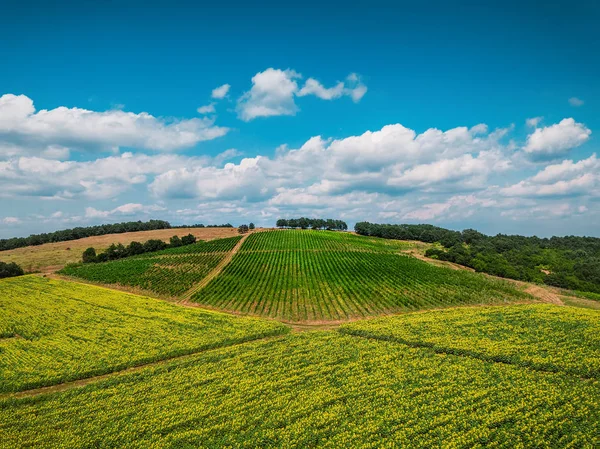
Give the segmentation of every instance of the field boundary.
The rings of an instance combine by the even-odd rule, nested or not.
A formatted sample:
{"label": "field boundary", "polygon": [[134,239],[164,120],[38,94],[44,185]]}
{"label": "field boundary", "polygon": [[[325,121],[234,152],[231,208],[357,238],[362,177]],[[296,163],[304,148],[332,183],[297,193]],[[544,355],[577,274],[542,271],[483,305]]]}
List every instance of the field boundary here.
{"label": "field boundary", "polygon": [[523,369],[527,369],[540,372],[559,374],[576,377],[587,380],[598,380],[599,377],[592,374],[579,373],[553,365],[542,365],[527,361],[513,362],[501,356],[486,355],[475,351],[438,346],[436,344],[422,341],[411,341],[396,337],[370,334],[360,331],[341,328],[337,330],[340,334],[372,340],[395,343],[418,349],[429,349],[438,354],[444,354],[480,360],[485,362],[509,365]]}
{"label": "field boundary", "polygon": [[148,368],[175,361],[179,361],[194,358],[192,357],[212,351],[240,346],[248,343],[280,339],[286,336],[289,332],[280,332],[256,338],[247,338],[228,344],[214,346],[209,348],[205,348],[191,352],[137,365],[123,369],[113,371],[108,373],[42,387],[25,390],[17,392],[5,393],[0,393],[0,400],[25,398],[65,391],[78,388],[110,378],[137,372],[143,369]]}
{"label": "field boundary", "polygon": [[196,284],[182,295],[180,303],[185,303],[190,300],[192,296],[206,286],[211,281],[222,272],[223,269],[229,264],[233,257],[240,249],[247,237],[252,234],[248,233],[241,238],[227,255],[219,262],[215,268]]}

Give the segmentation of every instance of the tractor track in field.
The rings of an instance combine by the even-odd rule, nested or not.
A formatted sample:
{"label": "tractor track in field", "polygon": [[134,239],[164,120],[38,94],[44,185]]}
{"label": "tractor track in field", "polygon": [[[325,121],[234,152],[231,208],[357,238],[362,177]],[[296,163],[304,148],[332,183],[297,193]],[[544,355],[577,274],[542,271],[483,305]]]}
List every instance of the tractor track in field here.
{"label": "tractor track in field", "polygon": [[191,359],[197,355],[217,350],[235,347],[255,342],[274,340],[280,339],[285,337],[288,333],[284,332],[279,334],[269,335],[263,337],[251,338],[236,342],[198,350],[190,353],[168,357],[163,359],[137,365],[127,368],[113,371],[108,373],[42,387],[35,388],[16,392],[4,393],[0,393],[0,400],[25,398],[65,391],[81,387],[107,379],[124,375],[135,373],[143,369],[157,366],[171,362]]}
{"label": "tractor track in field", "polygon": [[188,303],[192,296],[210,283],[214,278],[220,274],[225,267],[229,264],[236,253],[238,253],[245,240],[252,233],[247,233],[239,240],[231,251],[220,261],[218,265],[201,280],[181,296],[180,304],[184,304]]}

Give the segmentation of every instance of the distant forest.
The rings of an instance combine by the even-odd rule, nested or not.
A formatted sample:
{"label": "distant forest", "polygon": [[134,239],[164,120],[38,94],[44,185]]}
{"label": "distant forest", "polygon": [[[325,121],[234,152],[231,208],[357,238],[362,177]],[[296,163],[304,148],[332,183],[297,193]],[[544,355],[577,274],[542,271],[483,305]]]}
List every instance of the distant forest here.
{"label": "distant forest", "polygon": [[337,230],[347,230],[348,228],[347,224],[341,220],[332,219],[312,218],[300,217],[302,218],[293,218],[285,219],[281,218],[276,221],[276,226],[282,228],[320,229]]}
{"label": "distant forest", "polygon": [[161,220],[150,220],[146,222],[139,221],[131,222],[126,222],[85,227],[79,227],[47,233],[31,235],[28,237],[4,239],[0,239],[0,251],[30,246],[81,239],[87,237],[121,233],[164,229],[187,228],[191,228],[234,227],[229,223],[218,225],[208,225],[200,224],[190,225],[172,226],[169,222]]}
{"label": "distant forest", "polygon": [[430,243],[441,243],[440,247],[428,249],[425,256],[456,263],[472,268],[478,271],[502,277],[545,284],[568,289],[600,293],[600,238],[571,236],[544,238],[499,234],[495,236],[488,236],[470,228],[460,232],[425,224],[417,225],[400,224],[396,225],[360,222],[355,225],[355,230],[358,234],[385,238],[389,239],[414,240]]}

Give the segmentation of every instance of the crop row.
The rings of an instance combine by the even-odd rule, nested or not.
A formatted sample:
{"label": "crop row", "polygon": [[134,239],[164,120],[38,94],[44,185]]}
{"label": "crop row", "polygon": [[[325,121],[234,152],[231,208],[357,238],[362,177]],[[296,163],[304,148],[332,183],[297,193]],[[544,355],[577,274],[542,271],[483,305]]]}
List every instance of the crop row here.
{"label": "crop row", "polygon": [[[242,249],[216,278],[191,298],[197,302],[226,309],[296,321],[311,320],[332,320],[386,313],[465,304],[479,304],[505,302],[529,297],[506,282],[493,280],[477,274],[436,267],[410,257],[385,253],[342,251],[290,251],[286,250],[251,252],[243,244]],[[279,231],[271,235],[284,234],[290,231]]]}
{"label": "crop row", "polygon": [[104,263],[67,266],[59,273],[84,279],[89,281],[107,284],[116,284],[140,288],[149,291],[168,296],[179,296],[188,290],[214,269],[225,256],[235,245],[241,237],[234,237],[193,244],[185,246]]}
{"label": "crop row", "polygon": [[285,230],[283,231],[275,231],[261,232],[250,235],[241,248],[241,252],[281,250],[289,250],[300,251],[307,250],[342,251],[398,252],[402,250],[415,247],[415,243],[364,237],[348,233],[327,231],[299,230]]}
{"label": "crop row", "polygon": [[250,319],[233,318],[222,314],[181,307],[158,300],[71,282],[51,280],[35,276],[25,276],[0,281],[0,335],[5,336],[0,341],[0,392],[15,391],[49,385],[106,373],[149,362],[282,332],[284,327],[275,323]]}
{"label": "crop row", "polygon": [[283,339],[215,350],[186,361],[168,363],[67,393],[0,403],[0,438],[6,447],[118,447],[122,448],[211,447],[251,448],[258,447],[399,448],[594,448],[600,433],[600,383],[563,375],[534,372],[509,365],[493,364],[465,357],[441,356],[430,350],[342,335],[331,332],[289,335]]}
{"label": "crop row", "polygon": [[341,327],[340,332],[381,340],[393,341],[416,347],[428,347],[438,352],[463,355],[489,361],[513,364],[543,371],[563,372],[583,377],[600,379],[600,315],[597,311],[540,304],[505,307],[465,308],[389,317],[347,324]]}

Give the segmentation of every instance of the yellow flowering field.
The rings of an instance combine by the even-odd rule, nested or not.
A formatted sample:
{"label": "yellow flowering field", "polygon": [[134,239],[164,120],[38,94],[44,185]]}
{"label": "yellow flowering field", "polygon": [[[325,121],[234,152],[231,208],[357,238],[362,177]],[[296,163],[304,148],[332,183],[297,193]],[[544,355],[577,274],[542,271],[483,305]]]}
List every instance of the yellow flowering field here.
{"label": "yellow flowering field", "polygon": [[135,448],[295,448],[304,447],[344,448],[594,448],[600,433],[600,382],[562,373],[537,372],[515,365],[497,363],[384,341],[362,338],[331,331],[289,335],[274,340],[258,341],[197,354],[188,359],[168,362],[130,374],[125,374],[77,389],[30,398],[0,400],[0,445],[5,448],[29,447],[60,448],[102,447]]}
{"label": "yellow flowering field", "polygon": [[585,377],[600,379],[600,311],[543,304],[532,305],[517,305],[509,307],[493,307],[461,308],[430,312],[416,313],[356,322],[342,326],[341,332],[381,340],[388,340],[418,347],[430,347],[438,352],[460,354],[497,362],[517,364],[544,371],[563,372]]}
{"label": "yellow flowering field", "polygon": [[278,323],[250,318],[234,317],[217,313],[182,307],[158,300],[102,288],[30,275],[0,280],[0,392],[13,392],[102,374],[154,361],[286,332],[286,328]]}

